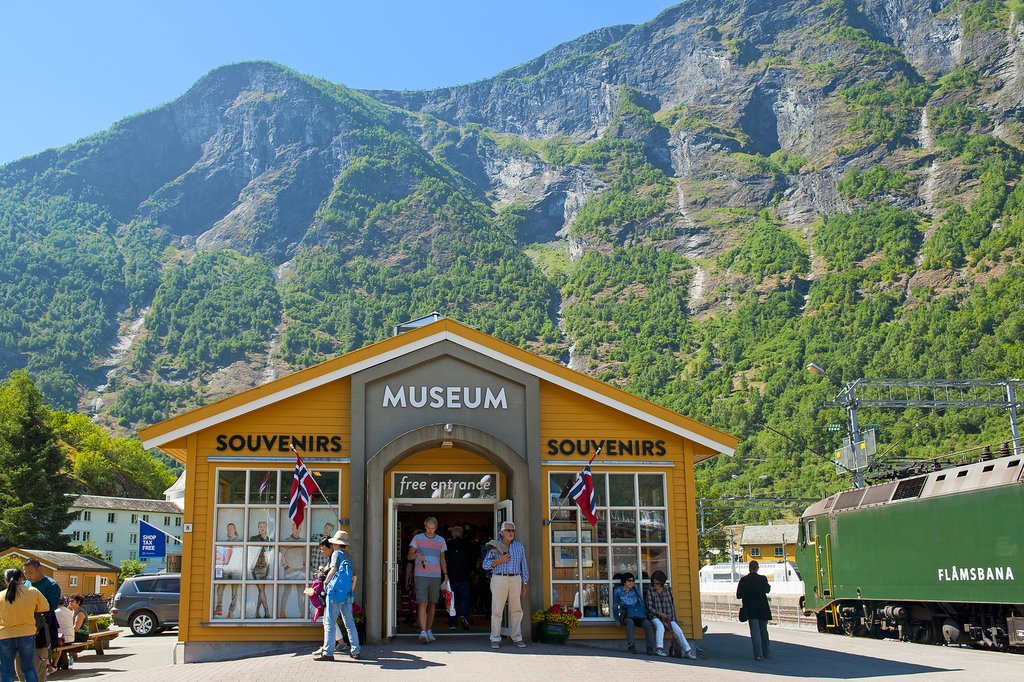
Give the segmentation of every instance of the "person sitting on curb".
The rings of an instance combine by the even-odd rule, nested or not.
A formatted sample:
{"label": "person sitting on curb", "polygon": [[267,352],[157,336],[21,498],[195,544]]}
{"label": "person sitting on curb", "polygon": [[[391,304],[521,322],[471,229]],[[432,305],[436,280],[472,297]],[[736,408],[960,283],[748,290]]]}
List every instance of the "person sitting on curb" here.
{"label": "person sitting on curb", "polygon": [[696,654],[686,639],[680,626],[675,619],[676,612],[671,588],[666,583],[667,576],[663,571],[657,570],[651,575],[652,587],[644,592],[645,604],[656,634],[656,655],[663,657],[667,656],[664,647],[664,638],[667,626],[671,627],[672,631],[680,644],[684,656],[689,659],[697,659]]}
{"label": "person sitting on curb", "polygon": [[625,626],[626,630],[627,647],[630,652],[636,653],[634,637],[634,626],[639,625],[644,628],[646,649],[647,655],[654,655],[654,631],[647,614],[643,599],[635,584],[635,575],[627,572],[620,575],[620,586],[615,588],[613,595],[613,607],[616,619],[620,624]]}

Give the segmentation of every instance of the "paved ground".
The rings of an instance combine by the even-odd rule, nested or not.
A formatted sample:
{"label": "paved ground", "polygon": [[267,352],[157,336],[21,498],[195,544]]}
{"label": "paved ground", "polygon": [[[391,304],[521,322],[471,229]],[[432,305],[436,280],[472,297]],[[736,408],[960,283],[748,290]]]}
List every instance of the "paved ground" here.
{"label": "paved ground", "polygon": [[389,645],[365,647],[362,662],[338,655],[336,663],[314,663],[309,655],[312,645],[303,646],[292,653],[236,661],[170,666],[175,632],[151,638],[121,637],[106,657],[84,654],[76,668],[53,677],[54,681],[79,679],[144,680],[148,682],[174,682],[232,680],[251,682],[323,678],[334,679],[393,679],[399,671],[403,679],[477,680],[494,678],[518,680],[551,680],[553,675],[593,680],[653,679],[747,680],[780,678],[883,680],[962,680],[1017,679],[1024,668],[1024,659],[1017,655],[952,648],[839,637],[800,630],[769,628],[773,642],[772,658],[761,662],[753,661],[745,624],[712,622],[703,643],[704,659],[691,661],[630,655],[619,642],[572,642],[566,647],[533,644],[521,651],[507,644],[495,652],[487,648],[483,638],[441,639],[428,647],[406,638]]}

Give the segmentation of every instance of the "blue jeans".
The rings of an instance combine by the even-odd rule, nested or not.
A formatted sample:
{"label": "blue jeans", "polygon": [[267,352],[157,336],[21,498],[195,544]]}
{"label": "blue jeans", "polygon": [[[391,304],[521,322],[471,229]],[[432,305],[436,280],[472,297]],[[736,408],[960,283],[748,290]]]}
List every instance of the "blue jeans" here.
{"label": "blue jeans", "polygon": [[326,656],[333,656],[335,647],[337,620],[340,614],[346,629],[351,648],[351,654],[359,654],[361,649],[352,609],[354,598],[350,596],[347,600],[339,601],[328,599],[327,607],[324,616],[324,642],[321,653]]}
{"label": "blue jeans", "polygon": [[[456,616],[469,618],[470,614],[470,585],[469,581],[450,581],[450,586],[453,593],[453,598],[456,611]],[[449,626],[455,626],[457,622],[456,617],[449,616]]]}
{"label": "blue jeans", "polygon": [[26,636],[0,639],[0,682],[14,682],[14,662],[16,654],[20,660],[21,668],[25,677],[24,682],[39,682],[35,670],[35,634]]}

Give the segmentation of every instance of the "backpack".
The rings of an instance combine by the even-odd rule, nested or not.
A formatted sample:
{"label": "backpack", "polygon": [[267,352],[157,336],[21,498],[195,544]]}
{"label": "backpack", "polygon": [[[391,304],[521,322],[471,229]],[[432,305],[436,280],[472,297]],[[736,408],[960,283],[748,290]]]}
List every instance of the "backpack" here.
{"label": "backpack", "polygon": [[346,601],[352,594],[352,566],[347,554],[342,553],[339,560],[336,572],[331,581],[327,586],[327,595],[329,600],[336,601]]}

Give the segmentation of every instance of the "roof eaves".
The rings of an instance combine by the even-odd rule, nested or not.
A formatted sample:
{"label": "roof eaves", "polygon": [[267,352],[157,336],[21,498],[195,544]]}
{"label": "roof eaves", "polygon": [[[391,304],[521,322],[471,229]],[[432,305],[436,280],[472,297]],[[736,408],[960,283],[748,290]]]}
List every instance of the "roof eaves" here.
{"label": "roof eaves", "polygon": [[[436,322],[363,348],[304,371],[321,368],[321,374],[314,373],[305,381],[291,382],[280,390],[269,393],[253,401],[244,402],[195,421],[189,421],[188,416],[204,412],[204,408],[138,431],[146,448],[157,447],[217,424],[394,359],[441,341],[447,340],[505,363],[538,377],[705,446],[718,454],[732,455],[738,442],[736,438],[597,380],[533,355],[523,350],[445,317]],[[508,352],[497,351],[469,337],[475,334],[508,347]],[[644,404],[644,410],[611,396],[612,391]],[[702,427],[720,436],[720,440],[701,434],[688,427],[688,423]],[[183,421],[180,427],[161,433],[153,433],[160,425],[170,425],[179,420]],[[404,340],[379,353],[369,351],[394,339]],[[351,360],[329,371],[322,371],[325,366],[347,358]],[[551,364],[552,371],[538,366],[537,360]],[[663,416],[655,416],[652,411],[660,412]],[[594,387],[584,386],[593,381]]]}

